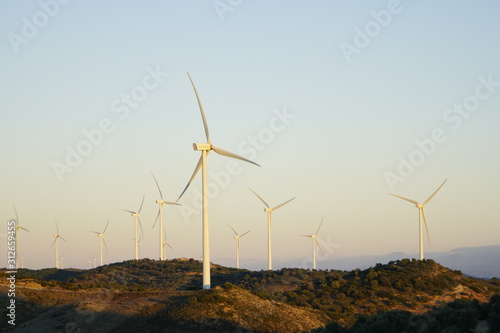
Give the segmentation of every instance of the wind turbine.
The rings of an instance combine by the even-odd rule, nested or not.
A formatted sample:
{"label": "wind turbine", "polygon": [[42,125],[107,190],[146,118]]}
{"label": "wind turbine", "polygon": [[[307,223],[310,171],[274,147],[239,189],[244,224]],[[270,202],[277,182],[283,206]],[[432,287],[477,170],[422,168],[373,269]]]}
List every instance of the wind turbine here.
{"label": "wind turbine", "polygon": [[419,250],[420,260],[424,260],[423,240],[423,236],[422,217],[424,219],[429,244],[430,246],[430,240],[427,220],[425,212],[425,205],[429,203],[431,200],[446,182],[447,178],[430,197],[423,203],[418,203],[417,201],[413,200],[393,194],[387,193],[388,194],[402,199],[412,203],[418,208],[419,212]]}
{"label": "wind turbine", "polygon": [[159,248],[160,252],[159,256],[160,260],[163,260],[167,257],[163,255],[164,251],[163,250],[164,246],[163,235],[165,232],[163,227],[162,214],[162,208],[164,204],[171,205],[179,205],[181,204],[170,202],[168,202],[163,200],[163,196],[159,185],[157,180],[153,173],[152,174],[158,189],[160,196],[160,200],[156,200],[156,203],[159,204],[159,210],[155,221],[152,228],[157,224],[155,223],[159,220]]}
{"label": "wind turbine", "polygon": [[317,244],[323,254],[323,252],[321,246],[318,241],[317,238],[317,234],[318,234],[323,222],[323,218],[322,218],[319,226],[315,234],[313,235],[299,235],[302,237],[310,237],[312,241],[312,245],[313,261],[313,269],[316,269],[316,246]]}
{"label": "wind turbine", "polygon": [[54,235],[55,239],[51,246],[52,247],[53,247],[55,243],[55,256],[56,268],[58,269],[60,268],[59,261],[59,257],[58,242],[59,238],[67,242],[59,233],[57,221],[55,219],[56,229],[56,234]]}
{"label": "wind turbine", "polygon": [[263,209],[267,213],[268,229],[268,270],[272,270],[272,255],[271,236],[272,214],[273,211],[278,209],[291,201],[295,199],[295,197],[273,208],[270,208],[270,207],[266,201],[255,192],[252,189],[248,188],[251,192],[255,194],[264,204],[267,207]]}
{"label": "wind turbine", "polygon": [[15,233],[15,247],[16,251],[15,260],[15,268],[18,269],[18,258],[20,251],[18,250],[19,248],[19,240],[18,236],[19,232],[19,229],[26,230],[24,231],[30,232],[29,230],[23,227],[19,224],[19,220],[17,211],[14,205],[13,206],[16,216]]}
{"label": "wind turbine", "polygon": [[244,236],[250,232],[251,230],[248,231],[241,235],[238,235],[238,234],[233,227],[231,227],[228,223],[228,226],[232,229],[235,234],[234,238],[236,239],[236,268],[240,268],[239,264],[240,260],[239,252],[240,246],[240,238]]}
{"label": "wind turbine", "polygon": [[141,234],[143,233],[142,224],[140,220],[140,213],[142,209],[145,197],[145,195],[143,195],[143,197],[139,210],[136,212],[128,210],[123,210],[126,212],[130,213],[131,215],[134,219],[134,230],[135,256],[135,260],[139,260],[138,249],[138,234],[137,236],[138,231],[137,227],[138,223],[141,229]]}
{"label": "wind turbine", "polygon": [[203,208],[203,225],[202,229],[203,235],[203,276],[203,289],[210,289],[210,257],[209,234],[208,207],[208,188],[207,165],[207,156],[209,152],[213,150],[218,154],[248,162],[258,166],[261,166],[245,158],[220,148],[215,147],[211,144],[208,126],[199,96],[193,81],[187,72],[190,81],[195,93],[201,114],[207,139],[207,143],[193,143],[193,149],[196,151],[201,151],[201,156],[189,181],[176,202],[181,198],[201,168],[202,168],[202,186]]}
{"label": "wind turbine", "polygon": [[104,235],[107,229],[109,222],[109,220],[108,220],[104,230],[102,233],[100,233],[96,231],[90,231],[96,234],[99,238],[100,250],[100,266],[104,265],[103,264],[103,253],[102,248],[103,242],[107,252],[107,246],[104,237]]}

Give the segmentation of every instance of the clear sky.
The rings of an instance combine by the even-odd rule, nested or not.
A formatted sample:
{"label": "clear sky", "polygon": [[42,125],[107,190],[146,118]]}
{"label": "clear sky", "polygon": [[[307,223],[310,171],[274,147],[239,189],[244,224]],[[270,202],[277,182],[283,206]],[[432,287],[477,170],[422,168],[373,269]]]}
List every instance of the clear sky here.
{"label": "clear sky", "polygon": [[[426,208],[431,238],[426,252],[448,251],[460,247],[500,244],[500,153],[500,44],[499,3],[495,1],[247,1],[95,1],[42,0],[38,1],[3,1],[0,6],[0,152],[0,194],[1,246],[5,248],[5,232],[15,204],[22,226],[32,231],[20,234],[20,252],[27,268],[54,267],[53,237],[57,218],[60,233],[68,242],[59,244],[65,267],[87,267],[87,260],[98,255],[98,238],[88,230],[102,231],[108,219],[106,263],[133,258],[133,218],[122,210],[137,210],[144,193],[146,198],[142,214],[144,233],[141,243],[141,257],[158,258],[158,228],[151,229],[156,215],[158,194],[151,172],[157,176],[166,200],[175,201],[190,178],[200,154],[192,149],[192,142],[205,142],[202,120],[186,71],[190,72],[203,102],[213,144],[256,161],[261,168],[211,153],[208,160],[211,181],[210,218],[213,263],[232,264],[235,245],[228,223],[241,233],[252,230],[241,242],[241,266],[257,263],[266,267],[267,225],[262,203],[245,187],[250,186],[273,207],[293,197],[297,198],[273,214],[273,258],[283,260],[310,256],[311,242],[296,235],[314,233],[322,217],[325,221],[318,237],[331,249],[329,257],[403,252],[415,257],[418,251],[418,211],[411,203],[386,195],[387,191],[423,202],[445,179],[449,180]],[[168,240],[174,249],[167,257],[201,257],[201,216],[198,203],[202,177],[198,177],[176,207],[165,207],[165,222]],[[7,256],[1,255],[0,266],[5,266]]]}

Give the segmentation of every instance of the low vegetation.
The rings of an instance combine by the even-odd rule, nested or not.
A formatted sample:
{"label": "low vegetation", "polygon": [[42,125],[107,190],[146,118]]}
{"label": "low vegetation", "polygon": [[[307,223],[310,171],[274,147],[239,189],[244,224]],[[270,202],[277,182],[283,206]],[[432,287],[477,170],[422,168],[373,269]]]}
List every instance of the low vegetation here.
{"label": "low vegetation", "polygon": [[104,266],[91,270],[19,270],[18,279],[38,284],[42,290],[25,290],[23,302],[33,310],[32,317],[38,317],[47,309],[65,304],[77,304],[79,299],[106,301],[132,300],[138,304],[134,311],[123,305],[130,313],[116,321],[119,331],[141,331],[136,324],[138,316],[143,318],[152,333],[156,327],[168,327],[177,332],[189,332],[195,330],[207,332],[233,332],[238,328],[242,333],[246,328],[258,332],[342,332],[472,332],[478,323],[490,328],[490,332],[500,332],[500,281],[476,279],[464,276],[461,272],[448,269],[431,260],[418,261],[406,259],[377,265],[367,269],[350,271],[289,269],[256,272],[212,265],[212,291],[199,290],[202,282],[201,262],[192,259],[164,261],[144,259],[127,261]]}

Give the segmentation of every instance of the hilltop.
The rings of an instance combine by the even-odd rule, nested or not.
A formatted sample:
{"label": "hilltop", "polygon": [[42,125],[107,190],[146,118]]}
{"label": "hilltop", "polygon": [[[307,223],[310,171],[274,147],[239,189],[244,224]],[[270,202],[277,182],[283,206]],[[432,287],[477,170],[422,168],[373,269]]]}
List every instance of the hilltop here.
{"label": "hilltop", "polygon": [[[83,329],[92,328],[92,332],[159,332],[167,328],[172,332],[246,332],[305,332],[315,330],[319,332],[357,332],[356,328],[393,321],[407,323],[410,318],[425,318],[431,314],[436,319],[446,308],[450,313],[461,312],[460,318],[469,318],[469,325],[477,325],[479,320],[495,322],[496,314],[500,320],[500,297],[491,297],[500,292],[500,281],[471,278],[442,266],[431,260],[420,261],[407,259],[376,265],[368,269],[351,271],[288,269],[273,271],[251,271],[212,265],[212,291],[201,290],[201,262],[192,259],[163,261],[144,259],[112,264],[89,270],[19,270],[17,298],[23,314],[19,319],[18,331],[23,333],[23,327],[43,327],[44,332],[57,331],[50,328],[66,329],[76,327]],[[0,298],[5,299],[5,288],[0,285]]]}

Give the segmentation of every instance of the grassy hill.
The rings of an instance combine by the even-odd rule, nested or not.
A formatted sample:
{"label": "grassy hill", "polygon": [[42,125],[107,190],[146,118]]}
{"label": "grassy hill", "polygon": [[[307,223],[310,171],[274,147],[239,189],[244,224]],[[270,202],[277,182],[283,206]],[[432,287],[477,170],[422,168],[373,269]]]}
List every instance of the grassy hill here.
{"label": "grassy hill", "polygon": [[[94,332],[161,332],[168,327],[168,332],[246,332],[310,332],[376,332],[375,327],[382,327],[380,332],[391,332],[386,328],[395,323],[394,332],[419,331],[424,323],[430,333],[434,328],[437,333],[454,325],[466,332],[470,331],[468,327],[489,321],[493,330],[497,319],[500,323],[500,297],[491,297],[500,292],[500,281],[476,279],[464,276],[461,272],[448,269],[431,260],[420,261],[407,259],[377,265],[369,269],[349,271],[288,269],[255,272],[212,265],[212,291],[199,290],[202,280],[200,262],[192,259],[163,261],[145,259],[127,261],[104,266],[91,270],[20,270],[18,274],[18,302],[23,314],[18,323],[26,322],[26,327],[42,327],[45,332],[52,332],[51,327],[89,329]],[[0,299],[6,299],[5,288],[0,286]],[[5,317],[5,307],[1,308],[0,315]],[[460,321],[453,316],[467,322],[457,326]],[[24,332],[21,324],[16,332]]]}

